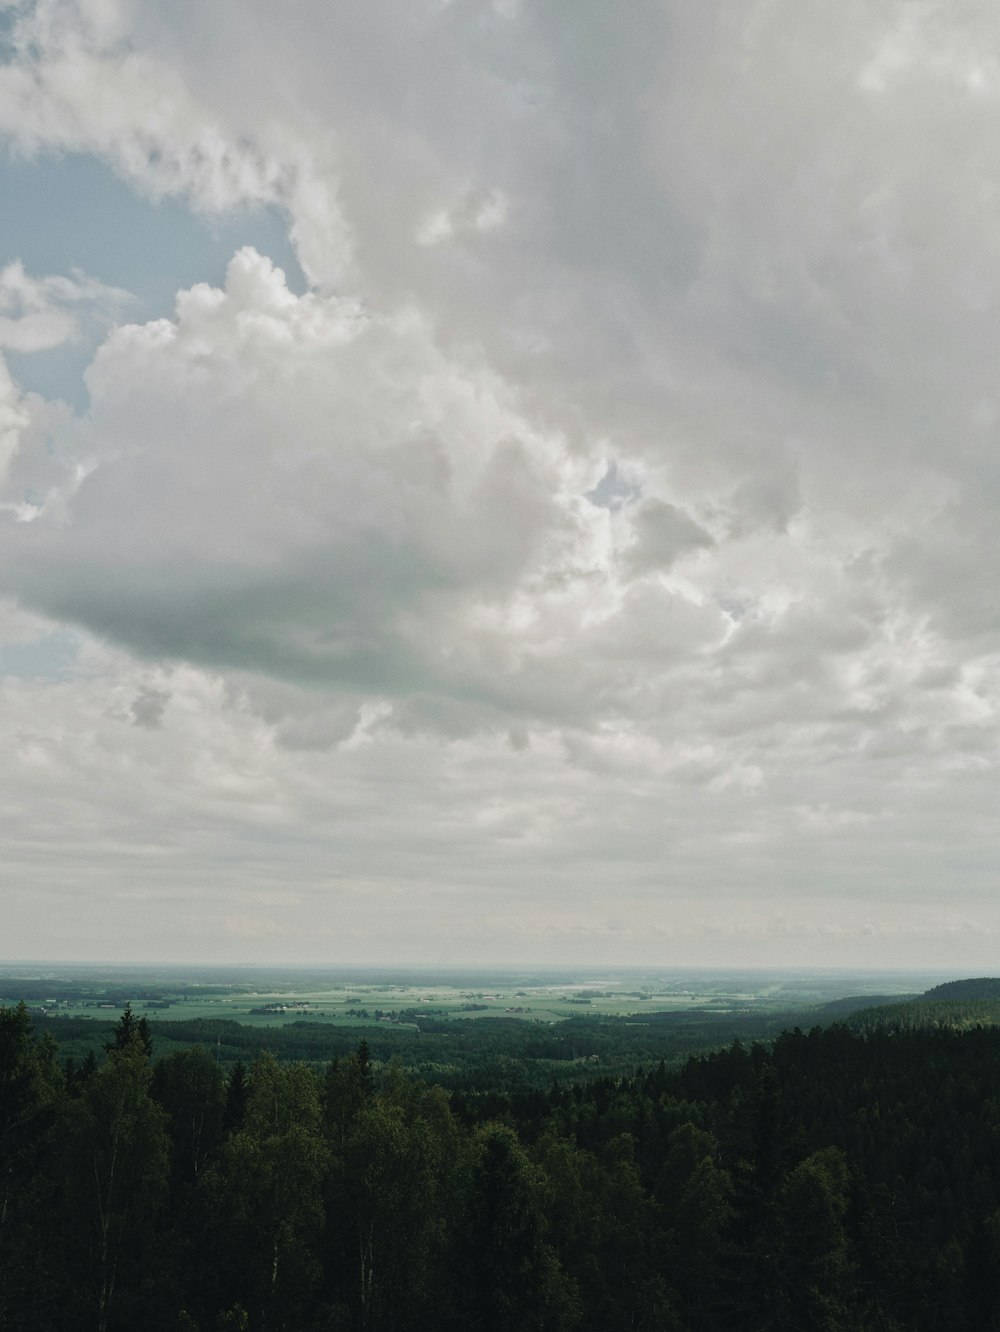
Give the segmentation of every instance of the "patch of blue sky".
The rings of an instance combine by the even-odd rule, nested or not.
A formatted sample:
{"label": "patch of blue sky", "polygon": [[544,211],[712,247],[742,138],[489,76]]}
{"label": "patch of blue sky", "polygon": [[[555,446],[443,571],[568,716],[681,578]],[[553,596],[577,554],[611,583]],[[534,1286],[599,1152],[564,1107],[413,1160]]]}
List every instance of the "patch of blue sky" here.
{"label": "patch of blue sky", "polygon": [[80,644],[80,636],[72,630],[56,629],[31,642],[0,642],[0,677],[40,680],[55,680],[64,679],[72,673],[77,661]]}
{"label": "patch of blue sky", "polygon": [[[19,259],[30,276],[65,275],[76,267],[108,285],[125,289],[136,298],[123,315],[130,320],[143,321],[172,314],[177,291],[203,281],[220,286],[231,256],[242,246],[251,245],[283,269],[291,289],[302,293],[307,285],[289,239],[286,220],[277,208],[242,210],[211,218],[194,212],[178,199],[152,200],[135,191],[100,160],[86,155],[49,155],[27,160],[0,155],[0,267]],[[67,401],[78,411],[86,408],[87,396],[81,375],[92,354],[87,347],[70,346],[39,353],[8,355],[11,371],[25,388]]]}
{"label": "patch of blue sky", "polygon": [[629,481],[619,473],[617,463],[612,460],[607,465],[606,472],[593,490],[585,492],[585,496],[596,506],[615,511],[641,497],[641,487]]}
{"label": "patch of blue sky", "polygon": [[10,34],[19,16],[16,6],[0,8],[0,54],[7,53],[11,47]]}
{"label": "patch of blue sky", "polygon": [[94,347],[88,342],[72,342],[53,349],[29,353],[5,352],[5,359],[14,378],[22,388],[39,394],[46,399],[60,399],[66,402],[79,414],[86,411],[89,401],[83,374],[93,357]]}

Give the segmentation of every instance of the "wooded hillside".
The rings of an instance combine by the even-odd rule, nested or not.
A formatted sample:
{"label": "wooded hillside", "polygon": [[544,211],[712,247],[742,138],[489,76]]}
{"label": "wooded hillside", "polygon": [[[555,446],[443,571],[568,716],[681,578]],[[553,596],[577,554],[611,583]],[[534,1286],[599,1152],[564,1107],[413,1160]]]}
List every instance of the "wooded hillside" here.
{"label": "wooded hillside", "polygon": [[72,1328],[164,1332],[246,1329],[540,1332],[747,1328],[987,1330],[1000,1327],[999,1029],[853,1032],[842,1026],[783,1034],[771,1047],[736,1045],[671,1072],[664,1067],[511,1097],[489,1086],[451,1095],[372,1062],[366,1045],[316,1071],[265,1053],[225,1075],[211,1054],[197,1047],[151,1060],[146,1023],[126,1012],[103,1059],[65,1068],[22,1007],[0,1010],[0,1328],[51,1332]]}

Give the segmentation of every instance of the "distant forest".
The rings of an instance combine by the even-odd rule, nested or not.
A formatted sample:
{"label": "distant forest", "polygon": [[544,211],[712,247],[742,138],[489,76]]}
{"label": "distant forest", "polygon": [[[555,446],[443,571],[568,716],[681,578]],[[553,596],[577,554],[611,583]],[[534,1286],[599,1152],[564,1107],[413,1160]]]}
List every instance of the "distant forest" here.
{"label": "distant forest", "polygon": [[[678,1068],[688,1055],[719,1048],[737,1037],[747,1043],[771,1040],[792,1025],[812,1025],[817,1015],[797,1013],[731,1014],[686,1010],[650,1013],[641,1021],[585,1014],[553,1023],[524,1022],[514,1017],[487,1017],[474,1020],[436,1019],[420,1013],[420,1028],[381,1023],[353,1027],[312,1020],[294,1020],[271,1026],[253,1026],[230,1019],[208,1018],[163,1020],[158,1015],[147,1020],[154,1057],[164,1057],[199,1044],[227,1069],[237,1062],[250,1063],[261,1051],[269,1051],[281,1062],[302,1061],[320,1070],[333,1058],[347,1056],[364,1038],[376,1065],[397,1061],[410,1076],[451,1090],[475,1094],[488,1089],[514,1093],[549,1088],[553,1082],[571,1083],[608,1074],[631,1075],[637,1067],[664,1062]],[[112,1038],[114,1022],[47,1015],[39,1028],[56,1039],[61,1058],[71,1057],[76,1065],[100,1053]]]}
{"label": "distant forest", "polygon": [[449,1092],[411,1078],[392,1062],[375,1066],[366,1043],[322,1066],[279,1060],[270,1051],[226,1068],[199,1045],[152,1058],[149,1023],[126,1010],[100,1056],[67,1061],[23,1007],[0,1009],[0,1328],[42,1332],[89,1328],[104,1332],[327,1332],[382,1329],[393,1332],[626,1332],[792,1329],[977,1330],[1000,1329],[1000,1028],[833,1025],[695,1057],[685,1063],[513,1093],[489,1086]]}

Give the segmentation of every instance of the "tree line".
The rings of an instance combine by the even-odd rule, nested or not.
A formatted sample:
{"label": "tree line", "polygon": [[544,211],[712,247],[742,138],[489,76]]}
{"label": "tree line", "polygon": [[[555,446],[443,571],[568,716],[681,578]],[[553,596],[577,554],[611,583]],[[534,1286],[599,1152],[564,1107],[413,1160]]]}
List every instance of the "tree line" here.
{"label": "tree line", "polygon": [[[510,1092],[549,1088],[553,1081],[575,1082],[602,1075],[624,1076],[662,1060],[678,1067],[688,1056],[719,1048],[738,1038],[745,1042],[773,1040],[785,1028],[834,1020],[817,1011],[727,1013],[684,1010],[643,1015],[642,1019],[585,1014],[550,1023],[493,1015],[471,1021],[422,1013],[411,1025],[383,1023],[351,1027],[309,1017],[259,1027],[229,1018],[149,1018],[155,1055],[162,1057],[201,1043],[228,1066],[239,1061],[250,1063],[262,1049],[270,1051],[282,1062],[298,1060],[317,1065],[348,1055],[363,1037],[377,1063],[397,1061],[414,1077],[463,1093],[494,1087]],[[115,1021],[47,1014],[41,1021],[62,1052],[80,1062],[92,1051],[99,1053],[110,1038]]]}
{"label": "tree line", "polygon": [[39,1332],[84,1328],[107,1332],[273,1332],[468,1332],[714,1332],[718,1329],[1000,1330],[1000,1030],[852,1032],[841,1026],[785,1033],[770,1045],[733,1046],[684,1064],[514,1094],[489,1086],[450,1093],[373,1062],[366,1044],[319,1067],[262,1054],[226,1069],[199,1045],[153,1060],[149,1025],[126,1008],[101,1058],[65,1062],[23,1007],[0,1009],[0,1328]]}

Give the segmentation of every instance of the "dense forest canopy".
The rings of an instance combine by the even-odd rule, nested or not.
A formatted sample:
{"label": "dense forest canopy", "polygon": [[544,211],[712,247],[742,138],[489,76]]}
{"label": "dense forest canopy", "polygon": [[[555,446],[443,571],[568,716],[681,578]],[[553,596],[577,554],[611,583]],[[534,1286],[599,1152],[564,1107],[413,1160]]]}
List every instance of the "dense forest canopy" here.
{"label": "dense forest canopy", "polygon": [[958,980],[942,983],[926,991],[922,997],[927,1000],[1000,1000],[1000,978],[988,977],[975,978]]}
{"label": "dense forest canopy", "polygon": [[1000,1030],[853,1031],[841,1025],[782,1034],[772,1045],[739,1043],[683,1064],[511,1095],[491,1086],[447,1094],[372,1058],[367,1042],[321,1066],[279,1061],[268,1051],[224,1069],[210,1050],[195,1046],[152,1058],[149,1021],[125,1010],[100,1057],[65,1061],[22,1006],[0,1010],[0,1328],[38,1332],[71,1328],[178,1330],[364,1329],[623,1332],[627,1329],[986,1329],[1000,1327],[1000,1156],[997,1152]]}

